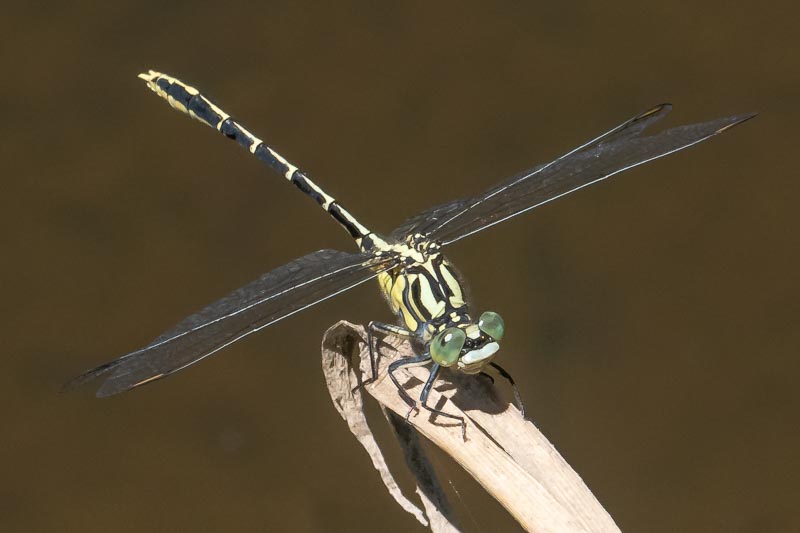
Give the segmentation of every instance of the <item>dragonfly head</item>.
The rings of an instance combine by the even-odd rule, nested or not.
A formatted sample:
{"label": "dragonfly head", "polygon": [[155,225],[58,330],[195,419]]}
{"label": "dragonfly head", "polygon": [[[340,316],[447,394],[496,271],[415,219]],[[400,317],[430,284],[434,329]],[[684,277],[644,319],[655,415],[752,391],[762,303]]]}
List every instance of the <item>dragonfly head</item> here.
{"label": "dragonfly head", "polygon": [[499,342],[504,334],[504,323],[499,314],[488,311],[482,314],[476,323],[466,323],[446,328],[435,335],[430,341],[429,349],[432,360],[439,365],[446,367],[455,366],[459,371],[469,374],[479,373],[485,365],[489,363],[499,349]]}

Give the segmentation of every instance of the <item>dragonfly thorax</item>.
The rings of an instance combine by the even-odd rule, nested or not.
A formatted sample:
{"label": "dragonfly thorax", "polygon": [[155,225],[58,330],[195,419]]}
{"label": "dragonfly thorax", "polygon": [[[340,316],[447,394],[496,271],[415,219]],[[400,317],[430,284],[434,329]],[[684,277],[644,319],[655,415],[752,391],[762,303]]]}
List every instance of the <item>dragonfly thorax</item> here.
{"label": "dragonfly thorax", "polygon": [[450,314],[466,314],[466,307],[462,285],[454,268],[439,250],[439,244],[433,241],[427,241],[415,235],[408,238],[405,242],[392,245],[390,253],[400,256],[402,260],[397,267],[379,274],[378,279],[383,294],[401,324],[409,331],[421,337],[430,331],[429,325],[445,322]]}

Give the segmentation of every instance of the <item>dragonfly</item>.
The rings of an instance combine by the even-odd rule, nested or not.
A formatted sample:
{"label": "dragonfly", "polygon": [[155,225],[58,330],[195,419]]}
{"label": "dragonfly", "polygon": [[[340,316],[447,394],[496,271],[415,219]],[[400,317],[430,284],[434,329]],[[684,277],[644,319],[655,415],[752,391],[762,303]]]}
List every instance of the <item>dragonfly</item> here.
{"label": "dragonfly", "polygon": [[[646,136],[643,132],[670,112],[670,103],[654,106],[553,160],[513,176],[479,194],[438,205],[410,218],[385,237],[371,230],[303,172],[189,84],[163,73],[151,70],[139,75],[148,87],[177,110],[213,128],[234,141],[294,185],[330,215],[356,241],[357,253],[326,249],[309,253],[273,270],[188,317],[144,347],[92,369],[73,379],[66,387],[72,388],[103,376],[97,397],[107,397],[153,382],[188,367],[248,335],[375,278],[397,322],[370,321],[367,332],[372,374],[365,382],[377,379],[377,340],[382,336],[397,336],[413,340],[419,348],[418,355],[397,359],[388,365],[388,374],[409,408],[409,415],[421,407],[436,415],[460,421],[464,432],[464,418],[427,406],[428,395],[443,367],[468,374],[482,373],[490,366],[515,385],[509,373],[494,361],[506,328],[501,315],[491,310],[475,316],[466,300],[463,280],[443,253],[445,248],[465,238],[624,171],[698,144],[752,118],[755,114],[736,115],[696,124],[679,126]],[[406,392],[396,374],[403,367],[426,365],[431,369],[417,401]]]}

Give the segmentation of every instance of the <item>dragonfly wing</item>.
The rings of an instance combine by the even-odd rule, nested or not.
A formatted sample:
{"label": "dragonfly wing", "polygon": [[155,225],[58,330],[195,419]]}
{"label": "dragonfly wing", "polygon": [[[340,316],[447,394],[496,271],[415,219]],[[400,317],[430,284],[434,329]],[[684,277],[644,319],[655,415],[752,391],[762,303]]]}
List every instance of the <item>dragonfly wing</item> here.
{"label": "dragonfly wing", "polygon": [[[645,112],[610,131],[551,162],[515,176],[473,198],[454,201],[429,211],[439,217],[435,223],[426,223],[422,217],[414,218],[430,238],[439,240],[446,245],[546,203],[623,171],[694,145],[722,132],[754,116],[742,115],[723,118],[703,123],[676,127],[651,136],[644,137],[640,135],[645,128],[664,116],[671,108],[662,105]],[[417,233],[416,228],[406,228],[400,227]]]}
{"label": "dragonfly wing", "polygon": [[375,277],[380,272],[390,268],[395,264],[392,257],[377,261],[371,254],[349,253],[332,250],[320,250],[297,259],[266,274],[190,316],[143,348],[84,373],[67,384],[68,389],[105,374],[110,374],[97,392],[98,397],[110,396],[161,378],[180,370],[210,355],[249,334]]}
{"label": "dragonfly wing", "polygon": [[427,236],[432,234],[437,228],[447,225],[450,218],[472,205],[477,199],[489,197],[501,189],[509,186],[520,180],[528,179],[547,166],[551,165],[576,153],[590,148],[602,142],[608,142],[638,135],[642,130],[662,118],[670,112],[672,106],[668,104],[660,104],[636,116],[565,154],[547,165],[540,165],[511,177],[478,196],[457,199],[447,203],[436,206],[408,219],[391,233],[391,237],[397,240],[402,240],[407,234],[420,233]]}
{"label": "dragonfly wing", "polygon": [[419,233],[428,236],[434,229],[453,215],[468,206],[471,198],[461,198],[426,210],[406,220],[390,234],[391,238],[396,241],[402,242],[407,235]]}

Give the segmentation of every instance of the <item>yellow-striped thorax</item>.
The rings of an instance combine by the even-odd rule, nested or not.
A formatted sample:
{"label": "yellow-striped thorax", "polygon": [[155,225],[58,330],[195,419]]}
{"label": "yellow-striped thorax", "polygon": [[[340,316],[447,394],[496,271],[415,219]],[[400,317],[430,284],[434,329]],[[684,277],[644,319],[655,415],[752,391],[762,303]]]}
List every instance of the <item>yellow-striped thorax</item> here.
{"label": "yellow-striped thorax", "polygon": [[425,239],[422,235],[417,234],[408,236],[404,243],[378,245],[382,250],[400,255],[406,260],[398,268],[379,274],[378,280],[383,294],[391,308],[405,328],[423,341],[434,362],[444,367],[454,367],[465,373],[478,373],[492,358],[499,348],[499,343],[504,333],[504,325],[501,317],[495,312],[484,312],[476,323],[469,315],[464,298],[464,291],[458,275],[450,263],[441,252],[439,243]]}

